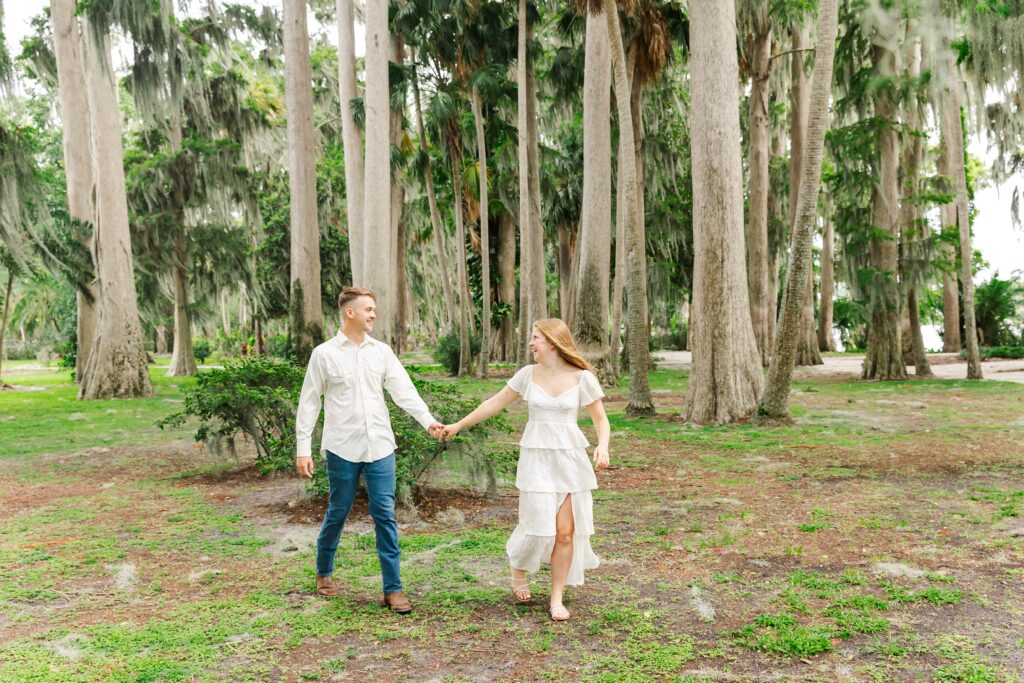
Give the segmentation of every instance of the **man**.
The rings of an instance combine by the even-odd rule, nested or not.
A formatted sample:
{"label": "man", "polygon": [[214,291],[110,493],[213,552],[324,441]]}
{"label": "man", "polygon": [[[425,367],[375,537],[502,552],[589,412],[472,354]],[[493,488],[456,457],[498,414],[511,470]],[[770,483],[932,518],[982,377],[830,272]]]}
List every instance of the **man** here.
{"label": "man", "polygon": [[383,392],[386,387],[393,401],[413,417],[436,438],[440,438],[444,426],[435,420],[417,392],[407,372],[389,346],[369,336],[376,316],[376,296],[369,290],[349,287],[340,294],[338,303],[343,317],[342,329],[335,337],[315,348],[310,358],[299,401],[296,419],[297,453],[296,465],[300,476],[312,477],[311,437],[319,415],[323,395],[325,415],[321,451],[325,456],[329,488],[329,504],[317,542],[316,587],[319,596],[334,597],[341,593],[332,579],[335,556],[341,532],[354,500],[360,473],[364,478],[369,497],[369,511],[375,523],[376,543],[382,574],[385,607],[403,615],[413,610],[403,593],[399,570],[400,553],[395,506],[395,441]]}

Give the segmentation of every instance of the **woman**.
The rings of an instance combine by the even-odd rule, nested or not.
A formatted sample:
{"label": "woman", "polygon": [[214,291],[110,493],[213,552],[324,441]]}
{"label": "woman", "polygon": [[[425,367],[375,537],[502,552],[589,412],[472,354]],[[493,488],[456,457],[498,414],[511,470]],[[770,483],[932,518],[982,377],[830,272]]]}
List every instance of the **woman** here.
{"label": "woman", "polygon": [[[520,369],[500,392],[487,400],[459,422],[445,427],[446,438],[495,415],[517,398],[527,400],[529,417],[520,445],[516,484],[520,492],[518,524],[506,546],[510,561],[512,593],[521,604],[529,603],[532,599],[526,574],[538,570],[541,561],[550,561],[552,582],[549,613],[554,621],[566,621],[571,615],[563,604],[564,586],[584,584],[584,570],[596,568],[600,562],[589,544],[593,533],[592,490],[597,488],[595,473],[608,467],[610,428],[601,399],[605,395],[589,364],[580,354],[565,323],[559,319],[546,319],[534,323],[529,347],[536,363]],[[598,444],[593,452],[594,466],[586,458],[587,441],[577,424],[577,410],[582,406],[586,408],[597,430]]]}

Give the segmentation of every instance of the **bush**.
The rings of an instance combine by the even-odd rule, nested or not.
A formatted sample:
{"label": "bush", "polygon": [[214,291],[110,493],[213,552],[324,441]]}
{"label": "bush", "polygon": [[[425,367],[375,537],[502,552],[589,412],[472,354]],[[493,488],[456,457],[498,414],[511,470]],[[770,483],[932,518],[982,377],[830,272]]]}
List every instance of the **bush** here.
{"label": "bush", "polygon": [[680,329],[657,335],[652,335],[651,340],[651,350],[664,350],[685,351],[687,344],[687,328],[685,324]]}
{"label": "bush", "polygon": [[193,352],[199,363],[204,364],[212,352],[212,347],[210,342],[205,339],[196,339],[193,344]]}
{"label": "bush", "polygon": [[[449,375],[454,376],[458,374],[461,358],[459,334],[457,330],[453,330],[439,339],[433,354],[434,359],[445,368]],[[470,340],[471,354],[474,358],[480,353],[481,343],[479,338],[471,336]]]}
{"label": "bush", "polygon": [[288,336],[284,333],[266,337],[264,350],[267,355],[279,358],[289,358],[289,351]]}
{"label": "bush", "polygon": [[[1024,346],[996,346],[994,347],[979,347],[979,354],[982,359],[1020,359],[1024,358]],[[967,353],[966,349],[962,349],[960,352],[960,358],[967,358]]]}
{"label": "bush", "polygon": [[[160,426],[178,426],[191,416],[200,419],[195,439],[208,445],[216,453],[227,451],[236,457],[235,440],[240,433],[249,436],[257,446],[257,465],[261,473],[293,469],[295,454],[295,412],[305,370],[299,366],[262,357],[254,357],[229,363],[222,369],[198,373],[195,386],[184,390],[185,400],[183,410],[160,421]],[[449,442],[437,442],[412,418],[387,399],[397,446],[397,472],[398,494],[403,505],[411,506],[413,493],[423,482],[427,474],[440,463],[460,460],[467,463],[474,482],[483,480],[489,492],[495,491],[497,474],[514,470],[515,449],[494,448],[491,436],[497,432],[512,432],[504,416],[498,416],[461,434]],[[466,398],[458,386],[447,382],[430,382],[413,377],[414,383],[436,419],[444,423],[454,422],[476,407],[476,401]],[[325,469],[319,455],[314,455],[319,461],[311,487],[315,493],[324,494],[328,488]],[[320,441],[318,430],[313,443]]]}
{"label": "bush", "polygon": [[184,409],[158,422],[159,426],[180,426],[189,417],[198,417],[199,423],[195,438],[219,454],[226,448],[236,458],[235,440],[241,433],[249,436],[257,447],[257,467],[262,474],[294,467],[295,448],[294,415],[305,370],[292,364],[259,357],[239,361],[226,363],[224,368],[197,373],[195,386],[184,389]]}

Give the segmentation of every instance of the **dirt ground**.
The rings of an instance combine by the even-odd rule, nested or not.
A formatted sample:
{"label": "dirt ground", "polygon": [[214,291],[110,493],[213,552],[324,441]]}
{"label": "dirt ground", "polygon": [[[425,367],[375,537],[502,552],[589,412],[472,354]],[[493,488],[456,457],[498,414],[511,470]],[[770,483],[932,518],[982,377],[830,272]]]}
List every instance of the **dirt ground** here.
{"label": "dirt ground", "polygon": [[600,476],[593,544],[603,564],[569,595],[570,622],[556,625],[546,617],[547,571],[534,576],[535,605],[515,606],[507,589],[503,545],[518,513],[514,488],[491,498],[469,491],[427,489],[401,517],[403,577],[416,610],[410,617],[392,616],[379,607],[379,575],[365,500],[358,501],[342,540],[336,572],[345,590],[341,598],[327,601],[313,596],[313,550],[325,501],[309,497],[302,482],[289,476],[260,477],[250,463],[222,463],[187,441],[44,455],[27,462],[0,459],[0,561],[0,681],[170,680],[337,681],[1021,681],[1024,657],[1024,388],[935,383],[892,386],[807,378],[794,397],[795,427],[700,429],[675,418],[686,396],[672,389],[657,391],[658,416],[639,424],[620,417],[622,391],[611,395],[613,469]]}

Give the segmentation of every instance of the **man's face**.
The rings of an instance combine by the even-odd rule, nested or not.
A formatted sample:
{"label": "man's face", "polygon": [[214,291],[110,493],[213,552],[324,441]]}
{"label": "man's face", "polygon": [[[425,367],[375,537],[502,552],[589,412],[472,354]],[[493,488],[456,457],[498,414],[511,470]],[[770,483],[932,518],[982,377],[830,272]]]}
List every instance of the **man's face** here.
{"label": "man's face", "polygon": [[346,321],[355,326],[357,330],[365,332],[371,331],[376,315],[376,307],[373,299],[366,296],[360,296],[347,304],[344,313]]}

